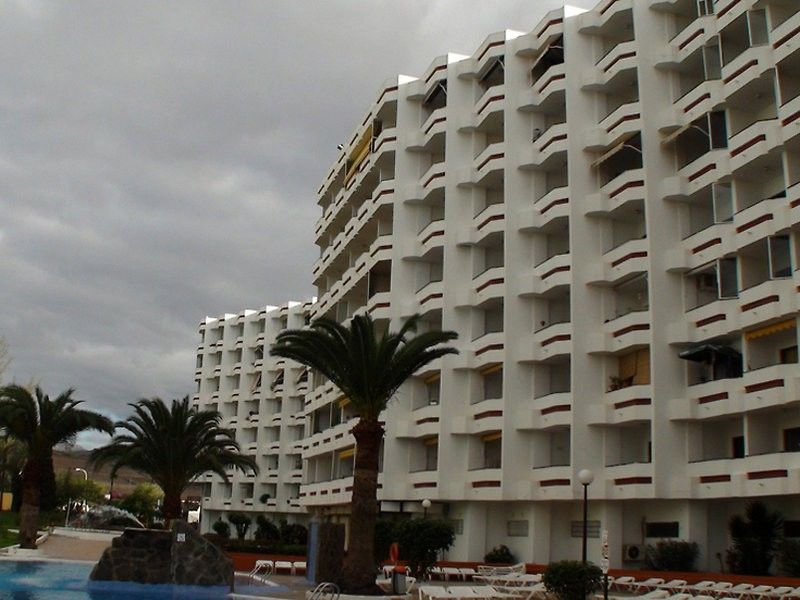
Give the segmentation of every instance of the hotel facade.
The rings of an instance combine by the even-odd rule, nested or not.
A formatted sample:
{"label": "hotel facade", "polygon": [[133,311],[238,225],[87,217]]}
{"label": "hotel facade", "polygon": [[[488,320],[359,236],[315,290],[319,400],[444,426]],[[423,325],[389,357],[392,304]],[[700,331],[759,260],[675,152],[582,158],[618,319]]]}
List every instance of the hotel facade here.
{"label": "hotel facade", "polygon": [[[538,563],[580,556],[583,490],[576,473],[589,468],[589,559],[599,561],[601,531],[608,530],[612,566],[639,566],[643,545],[663,539],[692,539],[701,545],[700,568],[718,569],[727,544],[727,521],[751,499],[761,499],[800,526],[800,401],[797,324],[800,252],[800,5],[794,0],[603,0],[589,12],[569,7],[548,13],[530,33],[505,31],[488,36],[471,57],[451,54],[435,59],[419,78],[400,76],[382,86],[317,193],[322,213],[315,232],[321,255],[312,272],[319,299],[289,314],[344,320],[363,313],[395,329],[410,314],[422,314],[422,327],[456,330],[459,354],[436,361],[403,387],[387,411],[379,495],[384,513],[420,513],[422,499],[454,523],[457,535],[449,560],[480,560],[495,544],[507,544],[520,560]],[[280,430],[249,435],[255,455],[280,442],[275,483],[254,485],[294,510],[346,522],[353,470],[352,409],[331,384],[310,372],[303,387],[285,388]],[[206,323],[203,356],[222,330],[223,362],[201,366],[200,404],[215,368],[246,361],[228,341],[228,318]],[[213,488],[209,507],[228,509]],[[259,314],[235,316],[248,330]],[[239,400],[237,431],[247,410]],[[282,365],[294,377],[303,369]]]}

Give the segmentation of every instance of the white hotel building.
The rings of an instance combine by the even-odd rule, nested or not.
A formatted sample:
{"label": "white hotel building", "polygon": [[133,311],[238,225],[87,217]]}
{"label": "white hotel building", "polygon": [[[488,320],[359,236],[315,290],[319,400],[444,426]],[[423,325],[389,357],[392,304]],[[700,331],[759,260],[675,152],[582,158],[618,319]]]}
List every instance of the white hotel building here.
{"label": "white hotel building", "polygon": [[[575,474],[586,467],[596,476],[589,488],[591,535],[608,528],[613,567],[641,544],[667,537],[696,540],[703,548],[699,567],[716,569],[727,544],[727,520],[751,498],[763,499],[790,519],[800,519],[800,401],[797,320],[800,266],[800,3],[796,0],[602,0],[591,12],[566,7],[550,13],[529,33],[506,31],[490,35],[471,56],[449,55],[437,58],[419,78],[398,77],[381,88],[318,192],[322,214],[315,231],[322,255],[312,271],[319,298],[311,314],[344,320],[362,311],[395,328],[410,314],[422,313],[426,327],[456,330],[460,353],[432,365],[402,389],[388,411],[380,493],[384,511],[418,512],[423,498],[455,522],[458,535],[448,558],[480,560],[493,545],[506,543],[520,559],[540,563],[579,556],[582,489]],[[313,382],[305,401],[304,481],[299,490],[299,504],[328,519],[347,514],[353,460],[350,409],[329,383]],[[599,560],[599,538],[590,539],[590,559]],[[257,430],[253,452],[265,451],[262,438]]]}

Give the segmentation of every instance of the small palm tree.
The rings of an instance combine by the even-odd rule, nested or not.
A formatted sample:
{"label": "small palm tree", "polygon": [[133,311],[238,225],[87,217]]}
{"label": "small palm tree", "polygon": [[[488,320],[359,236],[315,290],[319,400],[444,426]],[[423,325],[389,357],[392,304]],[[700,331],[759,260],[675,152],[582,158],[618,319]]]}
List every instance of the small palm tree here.
{"label": "small palm tree", "polygon": [[192,408],[188,396],[180,400],[173,400],[169,407],[160,398],[144,399],[130,405],[135,413],[124,421],[119,421],[114,425],[124,432],[115,435],[109,444],[92,452],[92,462],[97,466],[112,464],[112,477],[124,466],[148,475],[164,492],[163,515],[168,522],[182,517],[181,496],[188,485],[199,476],[208,472],[217,473],[227,484],[229,480],[228,469],[232,468],[257,473],[258,468],[253,459],[242,454],[232,432],[220,426],[221,415],[216,411],[199,411]]}
{"label": "small palm tree", "polygon": [[271,349],[271,355],[284,357],[316,369],[333,383],[349,401],[360,419],[352,430],[356,443],[356,449],[351,507],[349,544],[341,579],[343,590],[349,593],[372,593],[375,587],[375,568],[373,552],[375,523],[377,514],[377,482],[380,446],[384,433],[379,417],[402,384],[423,366],[447,354],[455,354],[458,350],[442,344],[457,338],[456,332],[431,331],[409,337],[415,331],[420,316],[416,315],[406,321],[398,332],[378,333],[371,318],[367,316],[352,317],[349,328],[329,319],[317,319],[306,329],[281,331]]}
{"label": "small palm tree", "polygon": [[8,437],[17,441],[24,447],[26,457],[22,472],[22,502],[20,510],[20,547],[34,549],[37,535],[42,488],[47,488],[50,483],[47,479],[52,476],[52,451],[57,444],[73,440],[78,433],[89,430],[95,430],[111,434],[114,428],[111,420],[95,412],[78,408],[82,402],[72,399],[73,389],[68,389],[52,401],[37,385],[32,393],[27,388],[17,385],[11,385],[0,388],[0,428],[4,429]]}

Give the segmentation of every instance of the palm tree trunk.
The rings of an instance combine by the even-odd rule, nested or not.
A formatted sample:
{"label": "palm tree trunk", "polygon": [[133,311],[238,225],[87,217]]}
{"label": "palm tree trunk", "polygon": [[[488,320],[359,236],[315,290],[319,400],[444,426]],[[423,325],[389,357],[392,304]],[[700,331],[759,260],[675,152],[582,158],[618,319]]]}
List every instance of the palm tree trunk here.
{"label": "palm tree trunk", "polygon": [[41,463],[34,459],[29,459],[23,468],[22,483],[22,503],[20,509],[20,526],[19,537],[20,547],[24,549],[36,549],[36,541],[38,533],[40,492],[40,477]]}
{"label": "palm tree trunk", "polygon": [[374,556],[374,532],[377,515],[377,485],[380,445],[384,432],[383,426],[375,420],[366,420],[362,418],[352,430],[356,443],[356,449],[351,507],[348,548],[342,574],[342,591],[353,594],[371,594],[380,593],[375,583],[376,567]]}
{"label": "palm tree trunk", "polygon": [[163,502],[162,510],[166,526],[169,526],[173,520],[182,518],[182,509],[181,494],[179,493],[165,491]]}

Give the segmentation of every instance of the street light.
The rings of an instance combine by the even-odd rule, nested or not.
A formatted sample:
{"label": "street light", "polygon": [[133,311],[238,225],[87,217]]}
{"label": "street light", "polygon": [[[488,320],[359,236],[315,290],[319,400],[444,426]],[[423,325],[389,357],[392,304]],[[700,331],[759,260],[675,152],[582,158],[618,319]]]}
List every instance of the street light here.
{"label": "street light", "polygon": [[77,472],[81,472],[84,476],[85,481],[88,481],[88,474],[86,470],[82,468],[76,467],[74,470]]}
{"label": "street light", "polygon": [[583,525],[582,548],[582,561],[585,565],[587,561],[587,549],[588,527],[588,486],[594,481],[594,475],[592,471],[588,469],[583,469],[579,471],[577,476],[579,481],[583,487]]}
{"label": "street light", "polygon": [[431,500],[426,498],[421,503],[422,506],[424,511],[424,518],[426,518],[428,513],[428,509],[430,508],[432,504]]}

